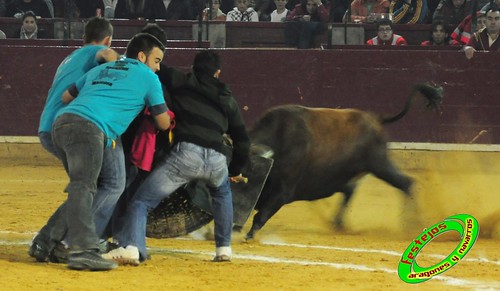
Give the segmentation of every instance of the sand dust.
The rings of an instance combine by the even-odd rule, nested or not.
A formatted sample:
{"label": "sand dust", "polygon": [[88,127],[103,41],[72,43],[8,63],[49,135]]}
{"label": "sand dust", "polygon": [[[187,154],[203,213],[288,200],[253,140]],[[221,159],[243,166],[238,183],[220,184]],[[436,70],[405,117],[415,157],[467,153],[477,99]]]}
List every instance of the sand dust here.
{"label": "sand dust", "polygon": [[[2,280],[1,290],[402,290],[457,290],[500,290],[500,194],[499,169],[500,159],[496,154],[474,153],[470,154],[393,151],[393,155],[403,170],[415,178],[415,201],[419,207],[419,218],[427,227],[455,213],[469,213],[479,220],[482,232],[477,242],[468,255],[452,269],[424,283],[413,285],[402,282],[397,275],[397,266],[402,254],[414,236],[423,230],[418,226],[403,228],[401,223],[403,199],[400,192],[371,176],[363,178],[346,215],[347,232],[340,233],[332,229],[331,220],[342,199],[340,195],[314,202],[297,202],[283,207],[257,235],[256,240],[249,243],[243,241],[243,234],[235,234],[233,247],[234,257],[232,263],[210,263],[214,249],[214,242],[188,236],[174,239],[148,239],[152,259],[138,267],[123,267],[107,272],[80,272],[68,270],[64,264],[37,263],[27,255],[28,244],[35,233],[65,197],[62,191],[68,180],[60,166],[35,166],[0,163],[0,245],[0,272]],[[451,233],[444,238],[434,241],[425,247],[418,259],[419,265],[428,266],[435,264],[455,248],[459,240],[458,235]],[[242,231],[249,228],[249,221]]]}

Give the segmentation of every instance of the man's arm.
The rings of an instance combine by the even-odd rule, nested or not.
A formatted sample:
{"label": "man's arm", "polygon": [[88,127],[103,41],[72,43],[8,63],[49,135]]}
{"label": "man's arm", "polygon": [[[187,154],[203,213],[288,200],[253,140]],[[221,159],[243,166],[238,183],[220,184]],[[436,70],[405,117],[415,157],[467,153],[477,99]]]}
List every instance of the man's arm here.
{"label": "man's arm", "polygon": [[471,59],[476,51],[475,46],[476,48],[477,43],[477,39],[481,36],[479,34],[475,33],[473,34],[472,34],[466,46],[463,47],[463,50],[467,59]]}
{"label": "man's arm", "polygon": [[170,128],[170,117],[168,113],[166,112],[159,114],[154,116],[153,118],[155,119],[156,125],[160,130],[166,130]]}
{"label": "man's arm", "polygon": [[99,50],[96,54],[96,59],[98,63],[112,62],[118,60],[120,56],[116,51],[110,48],[104,48],[106,49]]}
{"label": "man's arm", "polygon": [[75,84],[74,84],[68,88],[63,94],[61,98],[62,98],[62,102],[65,104],[67,104],[74,100],[78,95],[79,92]]}

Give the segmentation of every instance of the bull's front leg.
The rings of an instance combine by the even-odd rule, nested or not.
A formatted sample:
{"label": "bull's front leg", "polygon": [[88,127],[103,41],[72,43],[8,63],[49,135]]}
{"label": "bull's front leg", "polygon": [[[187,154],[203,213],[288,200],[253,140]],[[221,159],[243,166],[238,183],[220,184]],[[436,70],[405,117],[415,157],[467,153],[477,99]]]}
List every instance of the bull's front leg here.
{"label": "bull's front leg", "polygon": [[266,223],[284,204],[280,199],[274,199],[271,201],[269,203],[261,208],[254,216],[252,226],[250,230],[246,236],[246,240],[250,240],[254,238],[256,232],[262,228]]}
{"label": "bull's front leg", "polygon": [[344,220],[345,213],[350,201],[355,188],[355,184],[347,184],[341,192],[344,194],[344,198],[342,204],[339,209],[333,220],[333,224],[335,228],[336,229],[342,231],[345,229]]}

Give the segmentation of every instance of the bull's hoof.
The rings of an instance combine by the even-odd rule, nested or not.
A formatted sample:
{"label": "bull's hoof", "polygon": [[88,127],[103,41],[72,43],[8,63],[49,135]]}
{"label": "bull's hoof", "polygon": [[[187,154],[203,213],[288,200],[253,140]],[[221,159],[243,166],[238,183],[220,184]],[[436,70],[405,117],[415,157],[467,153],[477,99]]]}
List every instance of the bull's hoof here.
{"label": "bull's hoof", "polygon": [[234,232],[241,232],[242,228],[242,226],[238,225],[234,225],[232,229]]}
{"label": "bull's hoof", "polygon": [[245,241],[250,241],[254,239],[254,233],[252,232],[248,232],[245,237]]}
{"label": "bull's hoof", "polygon": [[334,230],[338,232],[346,232],[346,229],[344,225],[342,224],[334,224]]}

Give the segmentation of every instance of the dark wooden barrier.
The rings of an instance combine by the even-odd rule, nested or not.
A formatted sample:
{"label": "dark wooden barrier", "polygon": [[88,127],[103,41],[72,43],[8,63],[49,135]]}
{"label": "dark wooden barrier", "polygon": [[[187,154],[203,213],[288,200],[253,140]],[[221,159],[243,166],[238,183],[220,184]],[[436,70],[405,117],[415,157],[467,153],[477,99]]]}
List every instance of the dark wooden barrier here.
{"label": "dark wooden barrier", "polygon": [[[472,60],[466,60],[463,52],[438,50],[395,50],[367,49],[361,46],[347,49],[317,50],[302,50],[226,49],[219,52],[223,61],[221,78],[230,85],[240,105],[246,121],[249,126],[266,110],[275,105],[291,103],[317,107],[354,108],[389,114],[398,112],[404,103],[412,83],[426,81],[433,81],[443,86],[446,93],[441,114],[426,111],[416,107],[401,121],[386,126],[390,141],[468,143],[482,131],[487,131],[475,143],[500,143],[500,115],[498,111],[500,104],[497,90],[499,53],[476,53]],[[36,135],[39,117],[57,65],[74,48],[66,47],[19,47],[5,46],[0,48],[0,135]],[[188,70],[197,49],[168,49],[165,63]]]}
{"label": "dark wooden barrier", "polygon": [[[248,23],[236,22],[226,22],[226,48],[233,48],[260,47],[285,47],[284,31],[285,23],[257,22]],[[167,31],[167,39],[174,40],[190,40],[197,39],[196,34],[193,38],[193,25],[197,25],[197,21],[166,21],[160,20],[156,22]],[[420,25],[395,25],[395,33],[399,34],[405,37],[410,44],[417,45],[430,37],[431,26],[427,24]],[[130,39],[133,35],[141,30],[147,22],[144,20],[121,20],[115,19],[111,21],[114,27],[114,39]],[[62,26],[64,19],[40,19],[38,22],[39,27],[45,31],[46,38],[57,38],[56,35],[62,35],[62,32],[56,32],[57,28]],[[0,18],[0,29],[4,31],[8,38],[18,38],[17,34],[20,26],[20,21],[13,18]],[[362,24],[349,24],[349,26],[363,26],[365,30],[365,40],[376,36],[376,27],[372,24],[360,25]],[[326,31],[316,37],[315,44],[327,43],[328,39],[328,32]],[[80,30],[83,28],[82,20],[78,20],[74,22]],[[344,27],[343,24],[332,24],[334,28]],[[74,38],[81,38],[80,34]]]}

